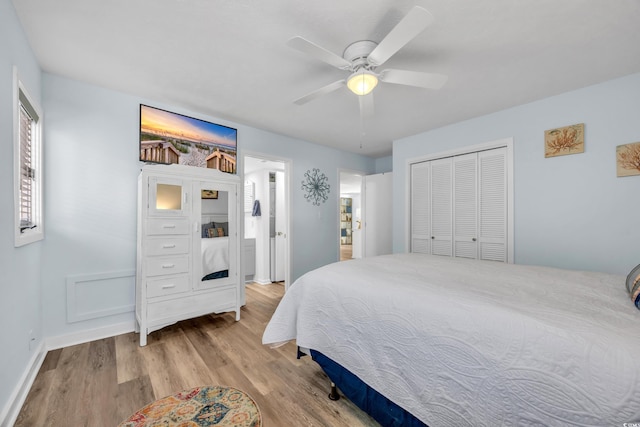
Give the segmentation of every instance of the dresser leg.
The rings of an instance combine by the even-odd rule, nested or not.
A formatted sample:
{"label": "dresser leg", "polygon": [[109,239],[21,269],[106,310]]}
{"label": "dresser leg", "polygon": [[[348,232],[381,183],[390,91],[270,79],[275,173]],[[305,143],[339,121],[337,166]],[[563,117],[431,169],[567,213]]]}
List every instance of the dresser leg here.
{"label": "dresser leg", "polygon": [[146,346],[147,342],[147,333],[148,331],[146,327],[142,327],[142,325],[141,324],[140,331],[140,345],[141,347]]}

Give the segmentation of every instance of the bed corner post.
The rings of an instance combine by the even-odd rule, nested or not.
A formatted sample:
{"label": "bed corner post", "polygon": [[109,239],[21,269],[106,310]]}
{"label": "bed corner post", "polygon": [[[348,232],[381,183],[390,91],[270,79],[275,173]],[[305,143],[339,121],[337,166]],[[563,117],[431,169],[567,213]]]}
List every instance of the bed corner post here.
{"label": "bed corner post", "polygon": [[336,384],[333,382],[331,382],[331,389],[329,395],[328,394],[329,399],[335,401],[340,399],[340,395],[338,394]]}

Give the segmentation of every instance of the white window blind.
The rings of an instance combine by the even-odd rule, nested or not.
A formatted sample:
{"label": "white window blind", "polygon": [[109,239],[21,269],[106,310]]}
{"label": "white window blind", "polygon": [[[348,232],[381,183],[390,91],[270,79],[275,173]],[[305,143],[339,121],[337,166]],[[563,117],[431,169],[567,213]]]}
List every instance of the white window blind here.
{"label": "white window blind", "polygon": [[33,137],[33,130],[34,126],[37,122],[38,118],[35,112],[30,112],[29,104],[24,102],[21,95],[20,100],[19,123],[19,144],[20,148],[19,159],[19,207],[20,231],[23,232],[27,229],[31,229],[37,226],[34,221],[33,212],[33,197],[34,183],[36,171],[34,170],[32,151]]}
{"label": "white window blind", "polygon": [[252,181],[246,180],[244,186],[244,213],[251,213],[253,208],[254,200],[254,191],[255,185]]}
{"label": "white window blind", "polygon": [[18,247],[44,239],[43,202],[42,146],[42,114],[40,109],[26,91],[18,75],[17,68],[14,66],[14,102],[13,106],[14,122],[14,141],[13,145],[14,181],[14,245]]}

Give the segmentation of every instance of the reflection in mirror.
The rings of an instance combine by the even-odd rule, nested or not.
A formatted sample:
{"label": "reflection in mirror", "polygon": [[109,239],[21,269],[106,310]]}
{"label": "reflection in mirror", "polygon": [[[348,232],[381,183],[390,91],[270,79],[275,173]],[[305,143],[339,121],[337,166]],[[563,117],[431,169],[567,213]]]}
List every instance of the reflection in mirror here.
{"label": "reflection in mirror", "polygon": [[182,210],[182,186],[158,183],[156,187],[156,210]]}
{"label": "reflection in mirror", "polygon": [[202,265],[202,281],[225,278],[229,276],[229,231],[228,208],[228,192],[211,189],[203,189],[201,197],[202,207],[202,217],[201,221],[202,227],[201,239]]}

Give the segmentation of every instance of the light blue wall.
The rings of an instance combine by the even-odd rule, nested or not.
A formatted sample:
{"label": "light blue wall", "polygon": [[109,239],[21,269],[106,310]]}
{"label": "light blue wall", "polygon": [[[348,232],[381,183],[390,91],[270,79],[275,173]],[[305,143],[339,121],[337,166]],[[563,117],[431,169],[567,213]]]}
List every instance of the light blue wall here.
{"label": "light blue wall", "polygon": [[[9,0],[0,0],[0,145],[3,154],[0,158],[0,192],[2,199],[0,206],[0,381],[0,424],[16,386],[35,355],[35,349],[42,343],[41,298],[41,276],[39,267],[43,258],[43,243],[39,242],[14,249],[13,153],[13,66],[17,66],[20,77],[34,101],[40,103],[40,71],[16,16],[13,6]],[[32,329],[36,340],[33,344],[33,350],[29,351],[29,333]]]}
{"label": "light blue wall", "polygon": [[[407,201],[406,185],[408,159],[508,137],[514,138],[515,244],[515,262],[522,264],[535,264],[625,274],[640,262],[640,176],[616,178],[616,145],[640,141],[640,74],[636,74],[445,127],[396,141],[393,146],[394,193],[394,252],[404,252],[406,247]],[[585,153],[549,158],[544,157],[544,130],[579,123],[585,123]]]}
{"label": "light blue wall", "polygon": [[393,156],[386,156],[388,157],[377,158],[375,161],[375,173],[383,173],[392,172],[393,170]]}
{"label": "light blue wall", "polygon": [[[42,265],[45,333],[47,337],[63,335],[133,320],[132,312],[73,323],[67,323],[67,303],[66,282],[67,276],[79,276],[136,270],[136,239],[137,179],[140,169],[138,158],[139,99],[75,81],[43,73],[43,106],[47,115],[45,133],[47,148],[45,159],[47,184],[45,188],[46,201],[47,235],[44,250],[47,255]],[[130,277],[127,292],[97,293],[99,282],[94,285],[97,301],[93,301],[90,290],[78,311],[87,312],[134,302],[134,278]]]}
{"label": "light blue wall", "polygon": [[[43,264],[45,335],[51,336],[63,335],[133,320],[133,313],[127,313],[69,324],[66,319],[66,278],[70,275],[88,275],[135,269],[137,178],[141,165],[138,161],[138,111],[140,103],[147,104],[237,128],[239,149],[279,156],[292,160],[292,270],[294,279],[307,271],[338,259],[337,187],[338,168],[358,169],[372,173],[376,164],[373,159],[340,151],[203,115],[174,106],[143,99],[45,73],[43,77],[44,108],[47,113],[46,131],[47,145],[47,214],[48,226],[45,250],[47,257]],[[306,201],[300,188],[305,171],[316,167],[329,177],[332,192],[326,203],[314,207]],[[96,294],[102,305],[118,305],[129,299],[133,302],[133,280],[129,287],[105,296]]]}

